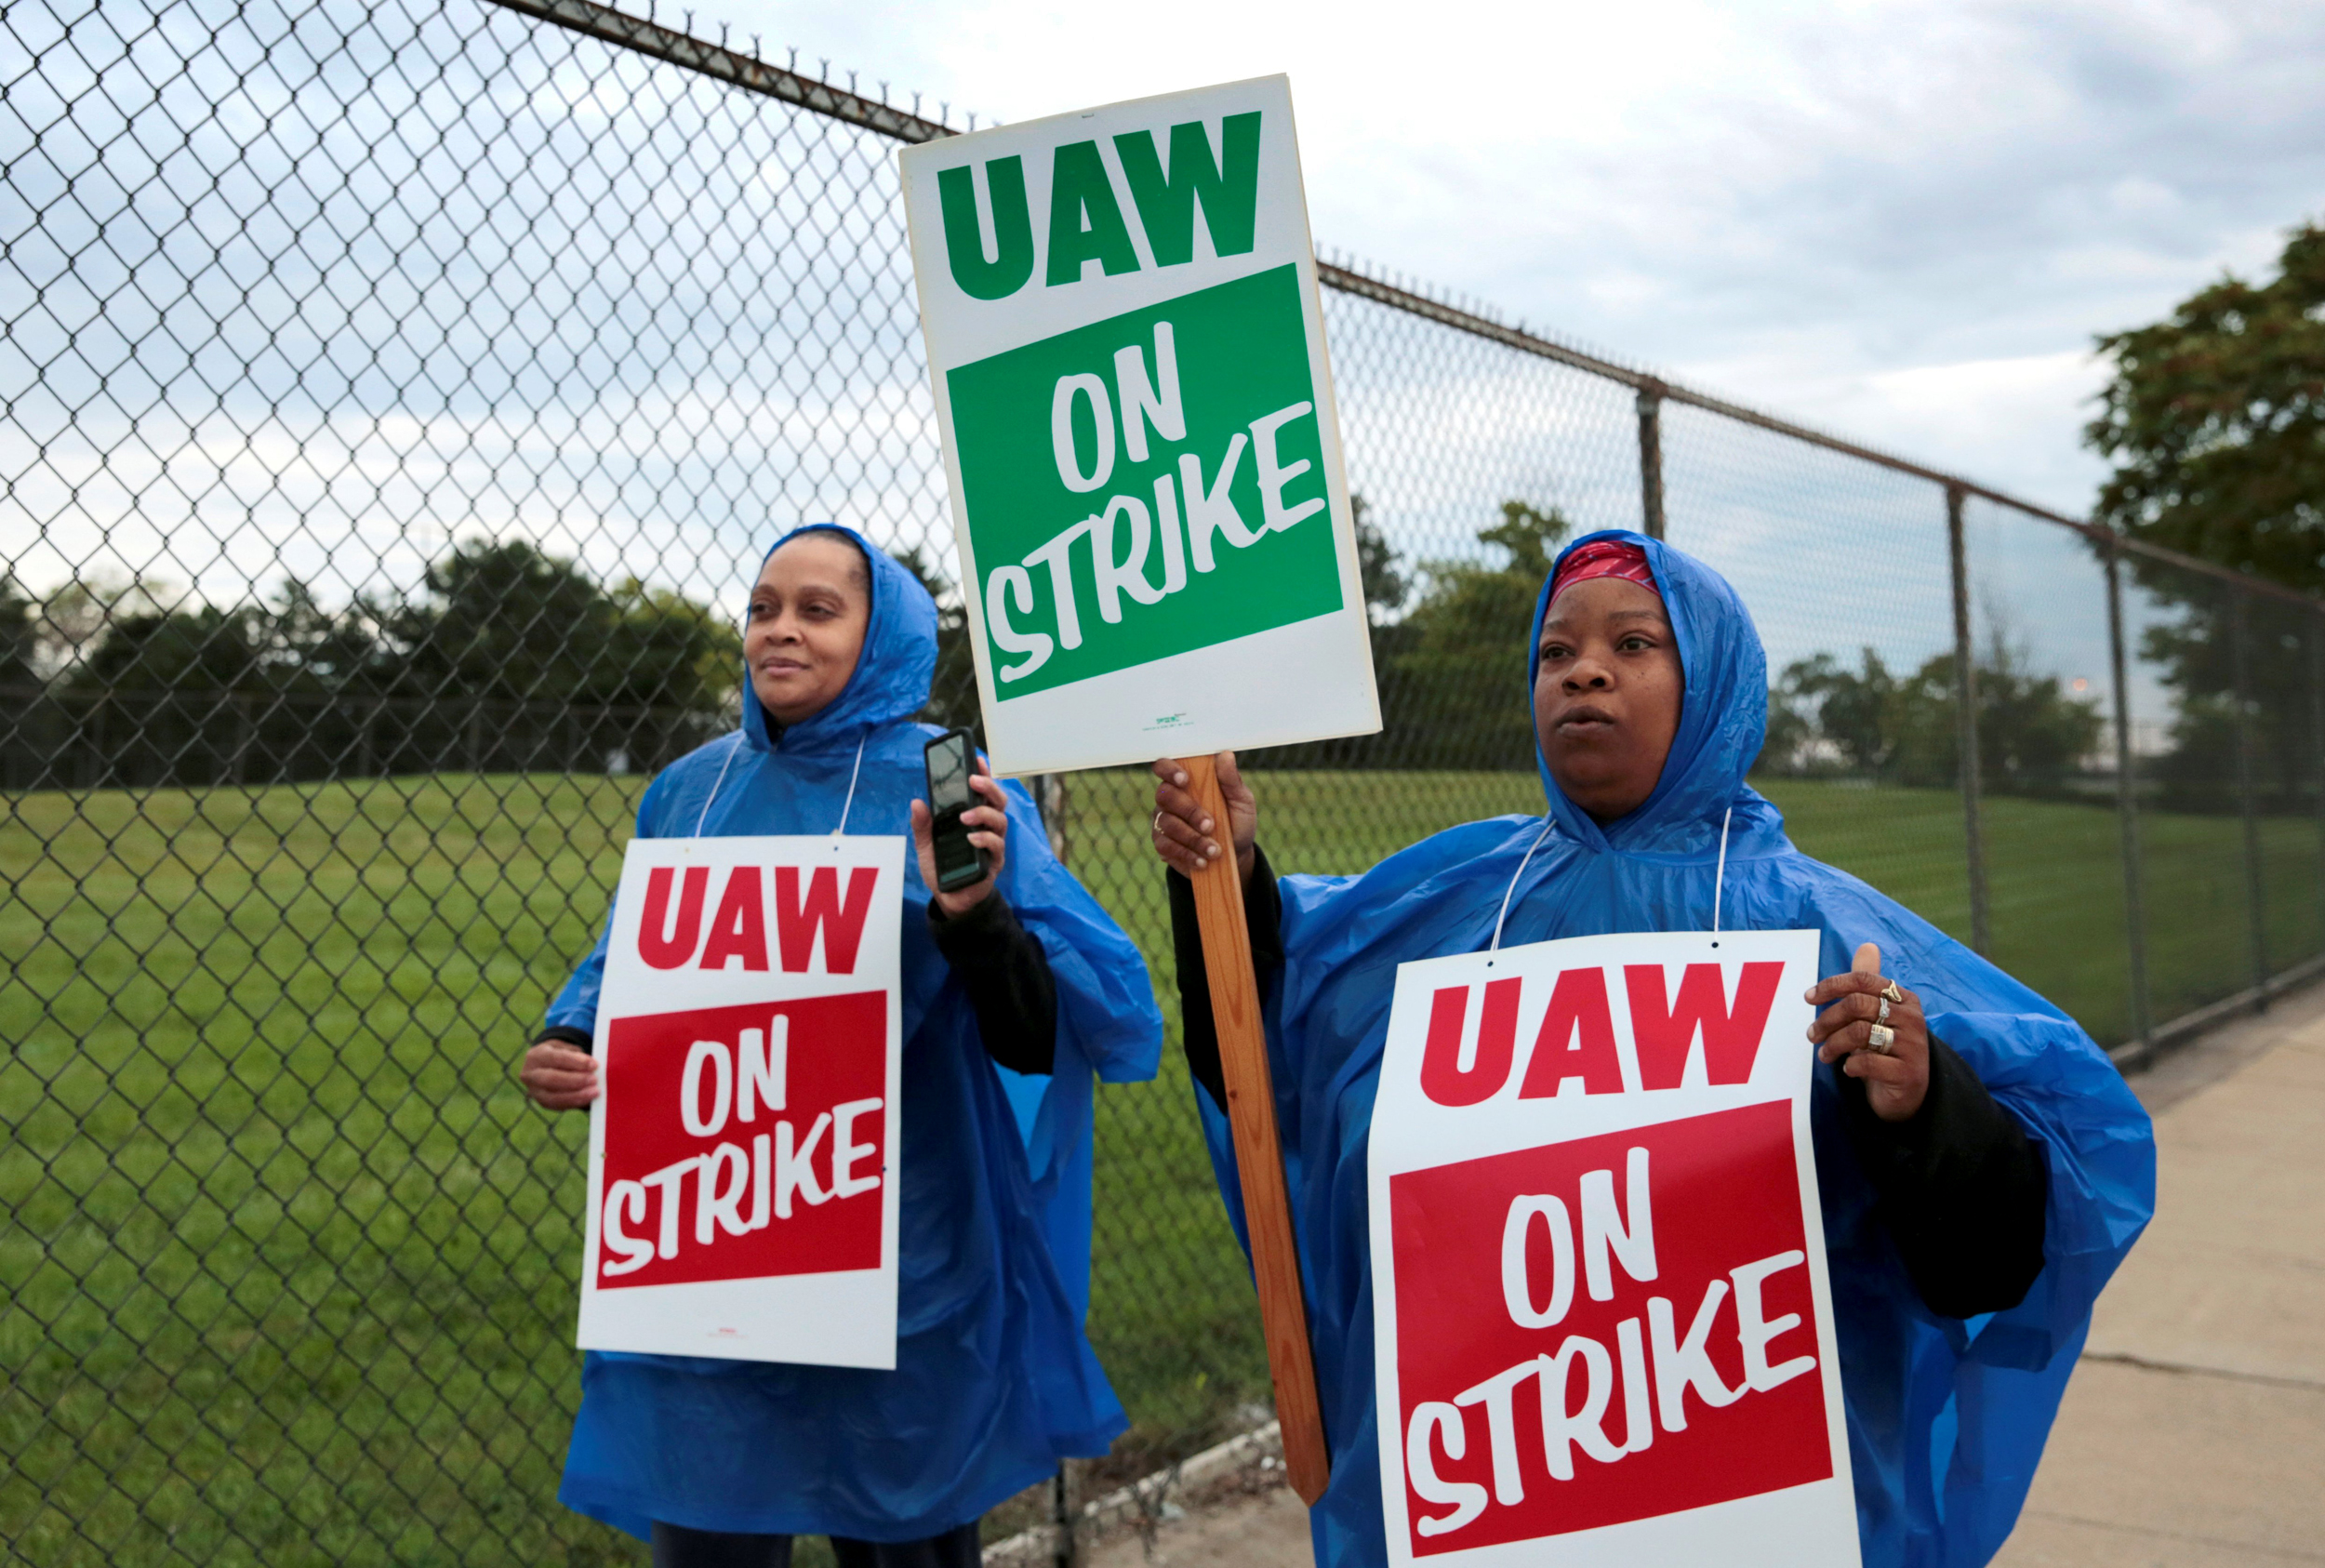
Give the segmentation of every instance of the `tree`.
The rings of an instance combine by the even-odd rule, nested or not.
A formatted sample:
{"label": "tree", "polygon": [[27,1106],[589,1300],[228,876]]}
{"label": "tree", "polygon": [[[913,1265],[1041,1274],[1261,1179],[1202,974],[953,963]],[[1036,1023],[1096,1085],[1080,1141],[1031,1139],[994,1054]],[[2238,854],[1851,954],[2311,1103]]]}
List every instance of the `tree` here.
{"label": "tree", "polygon": [[633,578],[609,591],[568,561],[549,555],[528,541],[467,542],[427,570],[423,599],[380,613],[396,646],[383,666],[389,684],[401,694],[432,698],[638,709],[667,708],[707,713],[720,709],[740,682],[740,636],[724,619],[675,591],[650,589]]}
{"label": "tree", "polygon": [[613,705],[675,707],[705,714],[722,711],[741,684],[743,650],[740,631],[733,622],[673,590],[650,588],[635,578],[626,579],[606,596],[613,625],[604,651],[584,671],[584,693]]}
{"label": "tree", "polygon": [[[631,578],[610,589],[528,542],[469,541],[429,567],[418,598],[379,605],[362,598],[334,610],[298,579],[286,579],[264,604],[162,605],[149,586],[67,583],[34,612],[20,590],[0,580],[0,687],[9,684],[8,648],[35,674],[46,665],[100,776],[121,782],[250,782],[442,766],[589,767],[619,752],[640,766],[698,743],[724,714],[741,678],[740,632],[703,605]],[[52,736],[43,754],[74,742]]]}
{"label": "tree", "polygon": [[740,634],[721,617],[680,594],[628,579],[610,590],[572,564],[523,540],[472,540],[429,568],[421,599],[379,613],[393,644],[380,663],[382,690],[406,700],[395,711],[413,714],[407,729],[391,732],[400,749],[394,765],[432,767],[654,766],[706,738],[742,680]]}
{"label": "tree", "polygon": [[2187,299],[2164,322],[2097,339],[2098,349],[2114,363],[2099,417],[2087,427],[2085,443],[2117,464],[2100,495],[2096,513],[2129,535],[2312,592],[2325,591],[2325,229],[2311,221],[2290,232],[2276,279],[2256,285],[2229,274]]}
{"label": "tree", "polygon": [[1350,496],[1362,587],[1370,621],[1376,629],[1393,623],[1412,592],[1411,578],[1399,568],[1400,556],[1370,515],[1371,510],[1362,495]]}
{"label": "tree", "polygon": [[34,715],[40,705],[40,680],[34,662],[38,604],[10,574],[0,574],[0,788],[24,788],[41,777],[45,756],[53,749],[53,740],[45,745]]}
{"label": "tree", "polygon": [[374,687],[383,677],[382,619],[375,609],[360,599],[337,612],[325,605],[303,580],[286,578],[274,595],[266,632],[269,658],[277,665],[298,672],[300,684],[319,692],[339,692]]}
{"label": "tree", "polygon": [[113,620],[67,678],[74,689],[157,693],[174,691],[214,693],[268,689],[264,659],[267,651],[266,617],[253,605],[233,609],[203,605],[193,608],[129,615]]}
{"label": "tree", "polygon": [[[2275,279],[2254,284],[2229,274],[2184,301],[2165,321],[2098,339],[2115,370],[2085,440],[2117,465],[2100,496],[2096,514],[2130,535],[2314,594],[2325,591],[2325,230],[2313,220],[2290,232]],[[2139,587],[2177,618],[2146,631],[2142,653],[2176,694],[2172,750],[2154,765],[2176,806],[2222,809],[2232,805],[2238,726],[2238,600],[2242,597],[2246,718],[2263,804],[2299,806],[2314,770],[2309,675],[2318,618],[2238,594],[2167,564],[2132,556],[2129,563]]]}
{"label": "tree", "polygon": [[617,614],[600,587],[566,562],[548,555],[527,541],[473,541],[458,545],[450,556],[427,567],[423,598],[392,610],[387,620],[399,647],[394,682],[403,694],[418,697],[545,701],[605,700],[604,687],[631,684],[608,676],[604,657]]}
{"label": "tree", "polygon": [[164,584],[150,583],[141,578],[126,581],[102,577],[68,581],[46,596],[32,622],[35,667],[50,674],[70,670],[123,618],[158,615],[180,597]]}
{"label": "tree", "polygon": [[80,698],[69,706],[98,765],[97,777],[114,783],[209,783],[230,779],[253,751],[267,755],[254,730],[264,711],[277,706],[262,698],[279,688],[267,665],[267,617],[259,606],[198,606],[115,616],[85,647],[80,658],[59,680],[57,687]]}
{"label": "tree", "polygon": [[[2036,675],[2025,669],[2026,656],[1998,641],[1977,666],[1978,745],[1982,784],[1987,789],[2004,792],[2033,793],[2057,790],[2082,769],[2082,763],[2099,749],[2106,724],[2096,701],[2068,697],[2058,675]],[[1948,655],[1924,667],[1925,681],[1942,664],[1951,715],[1953,661]],[[1958,725],[1948,725],[1948,735],[1958,735]]]}
{"label": "tree", "polygon": [[1898,684],[1873,647],[1862,649],[1860,670],[1850,671],[1826,651],[1788,665],[1770,696],[1768,740],[1762,754],[1763,764],[1779,772],[1835,771],[1879,777],[1890,761],[1897,723]]}
{"label": "tree", "polygon": [[61,676],[65,686],[80,691],[293,693],[318,698],[340,691],[376,671],[382,655],[378,632],[366,607],[359,604],[337,613],[323,605],[305,583],[289,578],[276,590],[272,605],[253,603],[232,607],[196,604],[154,608],[148,598],[116,593],[95,625],[83,631],[66,617],[104,602],[73,585],[50,600],[49,625],[63,625],[77,654]]}
{"label": "tree", "polygon": [[33,687],[38,683],[34,665],[37,602],[21,588],[13,575],[0,574],[0,688]]}
{"label": "tree", "polygon": [[1414,594],[1415,581],[1382,529],[1373,521],[1371,511],[1362,495],[1350,496],[1362,589],[1365,600],[1369,644],[1375,683],[1383,707],[1384,728],[1381,736],[1325,743],[1318,760],[1326,764],[1380,765],[1384,756],[1393,762],[1403,738],[1398,713],[1405,692],[1398,672],[1402,655],[1415,645],[1418,634],[1409,617],[1401,614]]}
{"label": "tree", "polygon": [[[1758,765],[1777,774],[1840,774],[1913,787],[1951,787],[1960,781],[1960,742],[1953,655],[1935,655],[1907,677],[1896,677],[1869,645],[1853,671],[1826,652],[1788,664],[1770,696],[1770,738]],[[2058,677],[2034,675],[2026,669],[2027,656],[1999,633],[1977,661],[1977,703],[1982,785],[1999,792],[2040,793],[2062,788],[2101,741],[2105,723],[2096,704],[2066,695]]]}
{"label": "tree", "polygon": [[[2172,750],[2152,761],[2150,770],[2174,810],[2238,810],[2236,785],[2239,737],[2234,617],[2215,595],[2187,603],[2180,618],[2146,627],[2142,639],[2142,658],[2160,671],[2162,683],[2173,691]],[[2303,639],[2318,634],[2316,620],[2288,605],[2284,614],[2268,605],[2242,629],[2249,645],[2245,663],[2246,723],[2257,803],[2262,809],[2314,811],[2318,761],[2312,687],[2316,666]]]}
{"label": "tree", "polygon": [[1402,740],[1396,760],[1403,765],[1531,768],[1534,752],[1531,701],[1523,679],[1525,643],[1534,605],[1555,549],[1571,533],[1571,524],[1555,509],[1546,512],[1514,498],[1501,504],[1501,521],[1478,531],[1479,540],[1508,553],[1499,565],[1451,561],[1428,562],[1420,599],[1403,621],[1404,647],[1388,661],[1393,680],[1386,696],[1391,724]]}
{"label": "tree", "polygon": [[914,546],[894,558],[922,584],[937,605],[937,656],[930,699],[921,715],[923,721],[947,727],[970,727],[982,746],[983,736],[966,611],[951,582]]}

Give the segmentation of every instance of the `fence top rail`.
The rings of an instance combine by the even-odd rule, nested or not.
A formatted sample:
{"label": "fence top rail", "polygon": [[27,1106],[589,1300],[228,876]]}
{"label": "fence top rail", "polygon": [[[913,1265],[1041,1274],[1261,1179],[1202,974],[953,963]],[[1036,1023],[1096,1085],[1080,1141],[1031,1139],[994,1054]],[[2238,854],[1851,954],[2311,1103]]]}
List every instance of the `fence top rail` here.
{"label": "fence top rail", "polygon": [[[1642,396],[1676,402],[1946,488],[2080,534],[2095,544],[2203,575],[2323,614],[2325,601],[2223,565],[2123,536],[2104,525],[2058,512],[1973,480],[1693,389],[1369,274],[1353,264],[1318,261],[1319,280],[1326,286],[1629,387]],[[492,0],[493,4],[897,140],[916,144],[961,134],[958,128],[913,111],[815,77],[591,0]]]}
{"label": "fence top rail", "polygon": [[759,58],[591,0],[493,0],[494,4],[696,72],[848,124],[855,125],[906,142],[920,143],[961,133],[939,118],[933,120],[911,111],[784,66],[774,65]]}
{"label": "fence top rail", "polygon": [[1795,440],[1928,482],[2076,532],[2098,544],[2230,582],[2246,590],[2325,612],[2325,603],[2288,587],[2125,536],[2104,525],[2066,515],[1977,482],[1670,381],[1653,374],[1497,321],[1475,312],[1368,274],[1347,262],[1319,262],[1319,277],[1327,286],[1630,387],[1641,395],[1686,405]]}

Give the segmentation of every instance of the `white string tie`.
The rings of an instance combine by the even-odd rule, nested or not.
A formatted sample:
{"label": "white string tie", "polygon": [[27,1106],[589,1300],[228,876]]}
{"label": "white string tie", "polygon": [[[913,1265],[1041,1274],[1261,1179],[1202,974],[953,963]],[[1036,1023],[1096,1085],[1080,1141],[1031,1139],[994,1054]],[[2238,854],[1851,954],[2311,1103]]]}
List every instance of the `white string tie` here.
{"label": "white string tie", "polygon": [[1722,831],[1715,876],[1715,891],[1711,932],[1716,936],[1720,931],[1720,907],[1724,875],[1724,864],[1733,809],[1732,804],[1723,814]]}
{"label": "white string tie", "polygon": [[834,837],[844,835],[857,788],[865,747],[870,732],[869,727],[860,737],[849,785],[839,824],[833,831]]}
{"label": "white string tie", "polygon": [[724,755],[711,791],[706,799],[692,836],[697,837],[702,836],[702,830],[711,804],[715,800],[735,753],[741,749],[744,743],[741,734],[737,732],[735,737],[735,743]]}
{"label": "white string tie", "polygon": [[1553,829],[1554,819],[1546,816],[1543,827],[1522,858],[1507,889],[1497,917],[1493,937],[1488,949],[1489,952],[1497,950],[1508,911],[1518,883],[1533,856]]}

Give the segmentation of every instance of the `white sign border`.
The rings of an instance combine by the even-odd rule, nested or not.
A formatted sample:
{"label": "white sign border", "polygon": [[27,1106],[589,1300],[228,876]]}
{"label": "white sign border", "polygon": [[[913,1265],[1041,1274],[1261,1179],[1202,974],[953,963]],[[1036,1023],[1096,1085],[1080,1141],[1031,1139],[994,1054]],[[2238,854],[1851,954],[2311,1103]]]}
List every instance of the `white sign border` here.
{"label": "white sign border", "polygon": [[[1062,113],[905,149],[899,153],[910,245],[923,319],[979,700],[994,770],[1008,777],[1147,763],[1159,754],[1206,755],[1219,751],[1375,733],[1381,726],[1371,641],[1288,77],[1275,74]],[[1326,615],[1002,702],[991,664],[978,567],[968,525],[948,372],[998,352],[1288,264],[1296,268],[1343,606]],[[1195,260],[1167,269],[1155,268],[1134,208],[1125,210],[1142,270],[1083,294],[1077,285],[1054,300],[1057,319],[1032,336],[957,346],[927,325],[964,309],[948,272],[920,262],[943,256],[942,230],[921,216],[934,204],[935,159],[1005,157],[1019,140],[1048,147],[1062,128],[1097,141],[1112,173],[1110,136],[1118,128],[1158,128],[1187,117],[1210,118],[1253,107],[1280,115],[1293,189],[1280,197],[1296,228],[1296,242],[1225,259],[1208,253],[1207,227]],[[1329,678],[1301,694],[1287,723],[1281,696],[1253,689],[1252,669],[1322,669]],[[1092,710],[1137,715],[1137,737],[1091,744]],[[1028,160],[1029,200],[1045,194],[1050,171]],[[1262,177],[1275,129],[1262,119]],[[1036,224],[1036,271],[1045,263],[1046,238]],[[1341,670],[1362,669],[1361,695]]]}
{"label": "white sign border", "polygon": [[866,977],[885,974],[887,1056],[883,1136],[881,1266],[868,1269],[737,1280],[604,1288],[597,1282],[605,1165],[605,1096],[591,1105],[587,1210],[576,1344],[583,1349],[893,1370],[896,1364],[901,1138],[901,921],[907,841],[901,836],[836,834],[632,839],[627,848],[614,910],[593,1038],[597,1060],[605,1061],[615,1015],[607,1000],[628,977],[648,976],[634,958],[646,878],[655,868],[737,864],[871,867],[880,873],[852,974],[684,970],[685,981],[698,992],[663,1012],[861,993],[875,987]]}

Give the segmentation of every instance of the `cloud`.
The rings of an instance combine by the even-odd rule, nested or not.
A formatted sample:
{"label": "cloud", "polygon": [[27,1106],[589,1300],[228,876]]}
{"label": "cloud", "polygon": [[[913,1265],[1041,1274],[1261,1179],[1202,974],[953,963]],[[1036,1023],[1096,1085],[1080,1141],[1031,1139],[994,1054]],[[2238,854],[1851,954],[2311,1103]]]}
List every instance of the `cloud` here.
{"label": "cloud", "polygon": [[2265,270],[2288,226],[2325,204],[2325,7],[2178,0],[1718,4],[1673,0],[1628,5],[1441,0],[1428,7],[1253,6],[1248,0],[1185,0],[1168,12],[1025,0],[976,0],[941,8],[886,0],[807,13],[759,0],[728,0],[733,20],[990,113],[1020,118],[1267,71],[1292,73],[1317,237],[1749,400],[1829,423],[2079,510],[2099,470],[2077,450],[2090,376],[2064,369],[2100,333],[2152,319],[2225,269]]}
{"label": "cloud", "polygon": [[[446,540],[487,530],[526,534],[607,569],[715,592],[773,527],[800,516],[842,516],[941,555],[949,540],[903,255],[892,147],[825,125],[804,137],[790,114],[628,58],[536,46],[521,18],[496,12],[474,75],[253,73],[232,95],[176,94],[141,110],[153,141],[228,171],[214,183],[130,162],[104,94],[80,92],[73,121],[110,151],[100,169],[17,154],[11,193],[44,215],[7,264],[39,296],[10,322],[0,565],[45,583],[85,569],[159,570],[220,598],[281,571],[341,591],[405,589]],[[2153,318],[2225,267],[2265,268],[2283,228],[2325,202],[2325,7],[2136,0],[2134,4],[1441,0],[1424,12],[1185,0],[1165,13],[1057,0],[866,1],[811,13],[724,0],[737,41],[792,42],[863,69],[861,83],[1016,118],[1246,74],[1288,71],[1296,91],[1314,227],[1324,243],[1492,301],[1508,317],[2074,512],[2101,468],[2077,437],[2101,377],[2092,334]],[[1635,414],[1621,390],[1340,298],[1330,311],[1357,482],[1402,544],[1447,554],[1513,494],[1589,524],[1631,522],[1639,505]],[[1851,485],[1918,526],[1928,487],[1878,485],[1725,426],[1712,458],[1674,415],[1668,474],[1675,529],[1720,520],[1730,544],[1790,528],[1863,526]],[[463,62],[435,13],[364,47]],[[143,68],[125,56],[103,64],[126,83]]]}

